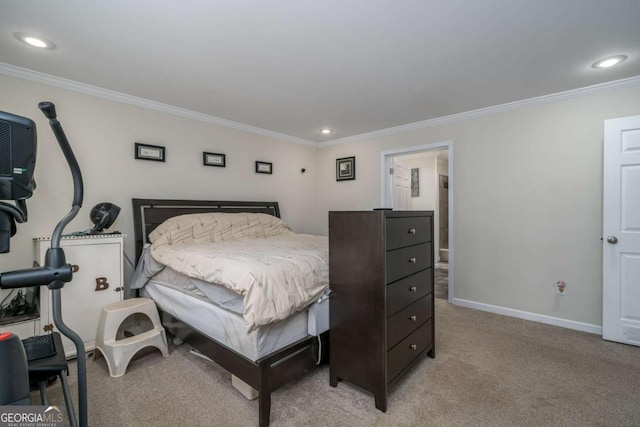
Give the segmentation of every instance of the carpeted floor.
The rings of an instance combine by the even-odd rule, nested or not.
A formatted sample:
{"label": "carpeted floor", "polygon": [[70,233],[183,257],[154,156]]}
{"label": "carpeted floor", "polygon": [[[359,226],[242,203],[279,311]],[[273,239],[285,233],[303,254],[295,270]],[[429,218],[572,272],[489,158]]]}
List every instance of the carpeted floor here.
{"label": "carpeted floor", "polygon": [[441,299],[448,300],[448,276],[449,272],[448,268],[444,268],[436,266],[434,270],[434,296]]}
{"label": "carpeted floor", "polygon": [[[390,394],[388,412],[383,413],[375,409],[373,396],[346,383],[339,383],[337,388],[329,387],[329,368],[325,366],[273,392],[271,426],[329,426],[333,427],[398,426],[640,426],[640,348],[603,341],[599,336],[455,306],[436,298],[436,359],[425,358]],[[216,365],[191,355],[187,346],[171,347],[171,355],[165,359],[155,351],[136,359],[122,378],[109,377],[104,359],[88,360],[89,396],[89,421],[92,426],[256,426],[258,402],[245,400],[230,384],[230,375]],[[57,382],[49,388],[51,404],[65,405]],[[70,381],[72,390],[76,390],[75,365],[72,361]]]}

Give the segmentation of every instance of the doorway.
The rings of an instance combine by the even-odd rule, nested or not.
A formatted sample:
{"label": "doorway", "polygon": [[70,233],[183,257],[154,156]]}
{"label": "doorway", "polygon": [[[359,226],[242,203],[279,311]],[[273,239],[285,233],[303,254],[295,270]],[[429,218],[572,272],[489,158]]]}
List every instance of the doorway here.
{"label": "doorway", "polygon": [[382,192],[381,197],[382,206],[396,210],[434,210],[434,234],[433,238],[435,263],[434,270],[434,297],[451,301],[453,298],[453,248],[451,247],[453,232],[450,218],[453,212],[452,182],[453,162],[451,141],[433,144],[383,151],[381,157]]}

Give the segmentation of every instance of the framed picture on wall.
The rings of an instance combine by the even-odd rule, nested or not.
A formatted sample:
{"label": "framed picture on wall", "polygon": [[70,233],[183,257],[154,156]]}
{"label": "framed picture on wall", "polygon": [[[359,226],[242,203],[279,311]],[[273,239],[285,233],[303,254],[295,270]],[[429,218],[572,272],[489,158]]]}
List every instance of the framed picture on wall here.
{"label": "framed picture on wall", "polygon": [[355,170],[355,156],[351,156],[353,157],[340,158],[336,160],[336,181],[354,180],[356,179]]}
{"label": "framed picture on wall", "polygon": [[135,143],[135,159],[148,160],[156,161],[165,162],[165,154],[166,152],[165,147],[147,144]]}
{"label": "framed picture on wall", "polygon": [[273,168],[272,163],[260,161],[256,161],[255,164],[255,172],[257,173],[268,174],[272,174],[273,170]]}
{"label": "framed picture on wall", "polygon": [[203,152],[203,165],[208,166],[222,167],[226,167],[226,158],[225,154]]}
{"label": "framed picture on wall", "polygon": [[419,197],[419,168],[412,168],[411,171],[411,197]]}

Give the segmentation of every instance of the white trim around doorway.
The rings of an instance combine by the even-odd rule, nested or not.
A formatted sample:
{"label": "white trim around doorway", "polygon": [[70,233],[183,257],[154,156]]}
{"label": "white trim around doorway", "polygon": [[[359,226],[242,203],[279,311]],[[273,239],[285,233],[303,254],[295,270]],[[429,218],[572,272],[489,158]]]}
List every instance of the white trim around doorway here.
{"label": "white trim around doorway", "polygon": [[455,259],[454,242],[454,173],[453,150],[453,141],[444,141],[435,143],[417,146],[399,148],[381,151],[380,171],[381,181],[381,207],[391,207],[389,200],[388,188],[389,166],[393,157],[429,151],[448,149],[449,189],[449,258],[448,281],[448,301],[453,304],[454,296],[454,263]]}

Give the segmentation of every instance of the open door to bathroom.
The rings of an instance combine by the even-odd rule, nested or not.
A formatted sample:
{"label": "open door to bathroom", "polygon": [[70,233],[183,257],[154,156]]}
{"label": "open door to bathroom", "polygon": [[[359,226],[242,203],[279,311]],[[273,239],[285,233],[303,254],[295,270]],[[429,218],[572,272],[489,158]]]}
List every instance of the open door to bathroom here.
{"label": "open door to bathroom", "polygon": [[[381,162],[382,168],[382,206],[396,210],[429,210],[434,212],[434,250],[435,254],[434,289],[434,297],[449,300],[453,299],[452,274],[449,268],[452,264],[453,252],[451,245],[452,241],[452,225],[448,219],[452,214],[452,207],[450,203],[450,197],[452,178],[452,142],[443,142],[430,145],[391,150],[382,152]],[[406,172],[403,176],[410,177],[411,183],[400,188],[396,184],[399,169]]]}

